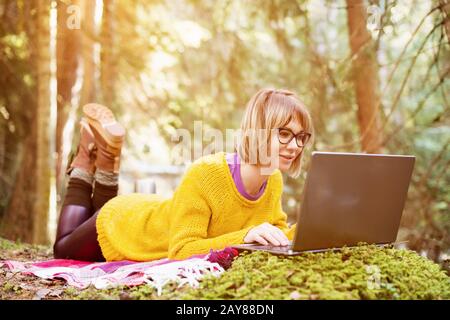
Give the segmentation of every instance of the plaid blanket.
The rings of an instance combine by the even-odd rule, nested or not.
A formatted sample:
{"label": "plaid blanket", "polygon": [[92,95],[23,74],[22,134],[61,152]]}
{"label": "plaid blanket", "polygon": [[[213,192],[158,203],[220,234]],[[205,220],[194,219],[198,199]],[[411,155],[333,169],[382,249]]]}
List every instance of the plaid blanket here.
{"label": "plaid blanket", "polygon": [[46,279],[65,279],[68,285],[83,289],[91,285],[98,289],[103,289],[121,285],[134,286],[146,283],[153,286],[160,296],[164,285],[171,281],[179,282],[179,287],[187,284],[193,287],[198,287],[200,279],[207,274],[218,276],[230,266],[232,260],[238,253],[233,249],[227,248],[221,251],[211,251],[206,255],[196,255],[184,260],[174,260],[164,259],[147,262],[124,261],[106,262],[90,262],[62,259],[58,259],[36,262],[23,262],[8,260],[0,261],[0,267],[6,267],[13,272],[20,272]]}

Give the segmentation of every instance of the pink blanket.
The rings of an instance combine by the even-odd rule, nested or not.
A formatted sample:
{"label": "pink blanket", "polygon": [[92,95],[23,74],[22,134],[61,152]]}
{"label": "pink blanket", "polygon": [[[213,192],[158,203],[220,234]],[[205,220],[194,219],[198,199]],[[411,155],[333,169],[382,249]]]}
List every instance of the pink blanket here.
{"label": "pink blanket", "polygon": [[207,274],[218,276],[230,266],[232,260],[238,253],[233,249],[227,248],[221,251],[212,251],[207,255],[196,255],[184,260],[174,260],[164,259],[148,262],[123,261],[107,262],[99,262],[95,263],[82,261],[59,259],[37,262],[23,262],[8,260],[0,261],[0,267],[5,266],[13,272],[21,272],[27,274],[31,274],[44,279],[65,279],[69,285],[83,289],[91,285],[98,289],[108,288],[123,285],[134,286],[146,283],[155,287],[159,296],[165,284],[171,281],[177,281],[180,287],[187,284],[193,287],[198,287],[200,279]]}

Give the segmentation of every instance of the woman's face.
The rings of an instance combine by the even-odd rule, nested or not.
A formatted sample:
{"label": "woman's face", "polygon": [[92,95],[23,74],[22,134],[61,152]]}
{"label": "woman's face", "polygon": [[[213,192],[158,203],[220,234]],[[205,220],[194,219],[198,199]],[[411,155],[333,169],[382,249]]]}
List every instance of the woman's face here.
{"label": "woman's face", "polygon": [[[278,166],[279,170],[283,172],[287,172],[293,162],[299,155],[302,151],[303,147],[299,147],[297,144],[296,139],[293,135],[297,136],[300,132],[304,131],[302,127],[297,121],[292,121],[284,126],[282,130],[276,130],[276,134],[272,141],[278,148]],[[287,143],[285,142],[289,140],[289,138],[293,138]]]}

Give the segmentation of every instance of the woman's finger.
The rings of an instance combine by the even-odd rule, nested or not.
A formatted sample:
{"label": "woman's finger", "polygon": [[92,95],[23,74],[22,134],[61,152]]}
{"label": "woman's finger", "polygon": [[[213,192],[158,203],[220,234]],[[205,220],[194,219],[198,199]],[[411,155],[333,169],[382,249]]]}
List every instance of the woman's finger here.
{"label": "woman's finger", "polygon": [[289,239],[286,236],[281,229],[270,224],[269,223],[266,227],[266,228],[272,235],[276,237],[276,238],[282,245],[286,245],[289,243]]}
{"label": "woman's finger", "polygon": [[282,240],[282,244],[288,245],[289,244],[289,240],[288,238],[282,230],[277,227],[274,228],[278,229],[276,231],[280,236]]}
{"label": "woman's finger", "polygon": [[261,235],[273,245],[278,246],[280,245],[280,242],[269,232],[263,232],[265,233]]}
{"label": "woman's finger", "polygon": [[268,245],[268,243],[262,236],[258,235],[255,236],[255,241],[257,241],[259,243],[263,245]]}
{"label": "woman's finger", "polygon": [[274,238],[278,241],[280,245],[284,245],[285,241],[286,242],[282,235],[280,235],[280,234],[277,230],[273,230],[271,233]]}

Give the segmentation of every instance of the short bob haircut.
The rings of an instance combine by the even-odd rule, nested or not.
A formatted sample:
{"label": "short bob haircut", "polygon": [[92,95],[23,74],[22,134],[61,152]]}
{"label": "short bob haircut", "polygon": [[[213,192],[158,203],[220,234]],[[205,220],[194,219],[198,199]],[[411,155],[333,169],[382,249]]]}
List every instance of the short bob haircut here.
{"label": "short bob haircut", "polygon": [[[237,151],[240,157],[245,163],[251,163],[249,159],[256,159],[256,165],[263,165],[264,163],[261,158],[261,154],[262,150],[271,150],[271,141],[274,130],[285,126],[293,120],[299,123],[304,131],[311,133],[311,137],[297,158],[293,161],[291,166],[288,171],[289,176],[295,178],[299,176],[301,169],[301,163],[305,148],[311,145],[314,138],[314,130],[311,117],[305,105],[293,92],[282,89],[273,89],[267,88],[259,91],[251,98],[247,105],[245,113],[241,123],[241,131],[237,143]],[[262,131],[266,134],[262,137],[257,131]]]}

